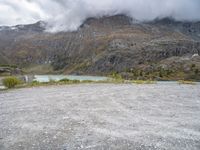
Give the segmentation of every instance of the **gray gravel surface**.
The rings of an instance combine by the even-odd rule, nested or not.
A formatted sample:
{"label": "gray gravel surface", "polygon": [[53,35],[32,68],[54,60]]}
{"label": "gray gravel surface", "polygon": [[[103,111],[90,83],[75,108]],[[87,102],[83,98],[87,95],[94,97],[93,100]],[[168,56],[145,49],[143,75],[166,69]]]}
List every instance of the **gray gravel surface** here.
{"label": "gray gravel surface", "polygon": [[105,150],[110,149],[151,150],[200,150],[200,85],[157,84],[153,85],[109,84],[83,84],[79,85],[56,86],[21,89],[0,92],[0,150],[60,150],[83,149],[90,149]]}

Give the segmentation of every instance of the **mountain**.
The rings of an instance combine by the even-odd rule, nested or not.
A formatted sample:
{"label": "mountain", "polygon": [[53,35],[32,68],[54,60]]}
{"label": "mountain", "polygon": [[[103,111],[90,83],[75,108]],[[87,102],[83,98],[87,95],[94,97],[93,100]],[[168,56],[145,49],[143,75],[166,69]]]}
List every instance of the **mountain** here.
{"label": "mountain", "polygon": [[182,78],[191,79],[200,79],[199,75],[200,65],[200,22],[182,22],[176,21],[170,18],[159,19],[149,22],[142,23],[123,15],[118,15],[114,16],[111,16],[99,18],[88,18],[80,27],[77,31],[69,32],[49,33],[45,32],[45,23],[41,21],[34,24],[26,25],[20,25],[12,27],[0,27],[0,63],[15,64],[23,68],[28,72],[33,73],[69,73],[82,74],[105,75],[113,73],[118,73],[127,78],[154,78],[167,79],[165,78],[176,79]]}

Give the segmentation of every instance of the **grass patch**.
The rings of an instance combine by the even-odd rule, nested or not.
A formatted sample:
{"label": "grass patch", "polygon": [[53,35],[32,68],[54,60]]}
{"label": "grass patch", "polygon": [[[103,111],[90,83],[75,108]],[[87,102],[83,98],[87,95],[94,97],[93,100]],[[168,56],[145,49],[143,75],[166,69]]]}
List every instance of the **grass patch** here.
{"label": "grass patch", "polygon": [[196,85],[196,83],[192,81],[179,80],[178,83],[181,84]]}
{"label": "grass patch", "polygon": [[62,83],[67,84],[71,84],[80,83],[82,81],[78,80],[72,80],[65,78],[66,79],[62,79],[58,81],[57,82],[57,83],[61,83],[62,85]]}
{"label": "grass patch", "polygon": [[51,80],[48,82],[42,82],[34,81],[31,83],[27,84],[27,87],[41,86],[56,85],[62,85],[73,84],[77,84],[82,82],[78,80],[70,80],[66,78],[67,79],[62,79],[58,81],[52,80]]}
{"label": "grass patch", "polygon": [[83,81],[80,82],[82,83],[97,83],[98,81],[87,80],[83,80]]}
{"label": "grass patch", "polygon": [[156,84],[157,82],[156,81],[148,80],[133,80],[132,83],[137,84]]}

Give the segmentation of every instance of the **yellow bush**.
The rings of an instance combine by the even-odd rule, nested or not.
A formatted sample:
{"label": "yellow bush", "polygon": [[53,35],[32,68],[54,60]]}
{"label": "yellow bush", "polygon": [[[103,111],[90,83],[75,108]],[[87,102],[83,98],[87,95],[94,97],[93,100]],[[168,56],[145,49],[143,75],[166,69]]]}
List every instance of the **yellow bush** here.
{"label": "yellow bush", "polygon": [[15,77],[8,77],[4,79],[3,80],[3,85],[8,88],[13,88],[20,84],[22,82],[20,80]]}

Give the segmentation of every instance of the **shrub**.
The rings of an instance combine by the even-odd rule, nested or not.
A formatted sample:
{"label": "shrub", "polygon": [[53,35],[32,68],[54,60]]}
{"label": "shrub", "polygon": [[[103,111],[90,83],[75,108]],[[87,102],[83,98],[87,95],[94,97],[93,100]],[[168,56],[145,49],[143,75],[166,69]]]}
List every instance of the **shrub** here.
{"label": "shrub", "polygon": [[195,69],[195,74],[198,74],[199,73],[199,69]]}
{"label": "shrub", "polygon": [[97,81],[87,80],[83,80],[82,83],[93,83]]}
{"label": "shrub", "polygon": [[13,68],[17,68],[17,66],[15,65],[1,64],[0,63],[0,67],[8,67]]}
{"label": "shrub", "polygon": [[192,69],[196,67],[195,63],[194,65],[193,63],[191,66]]}
{"label": "shrub", "polygon": [[51,84],[57,83],[58,82],[53,79],[50,79],[49,82],[45,82]]}
{"label": "shrub", "polygon": [[66,82],[64,83],[69,82],[70,82],[70,80],[66,78],[59,80],[59,82]]}
{"label": "shrub", "polygon": [[36,86],[41,85],[41,83],[37,81],[32,81],[30,85],[32,86]]}
{"label": "shrub", "polygon": [[20,84],[22,82],[20,80],[15,77],[8,77],[4,79],[3,80],[3,85],[8,88],[13,88]]}
{"label": "shrub", "polygon": [[122,79],[122,76],[116,72],[113,72],[111,76],[111,77],[115,79],[120,80]]}

